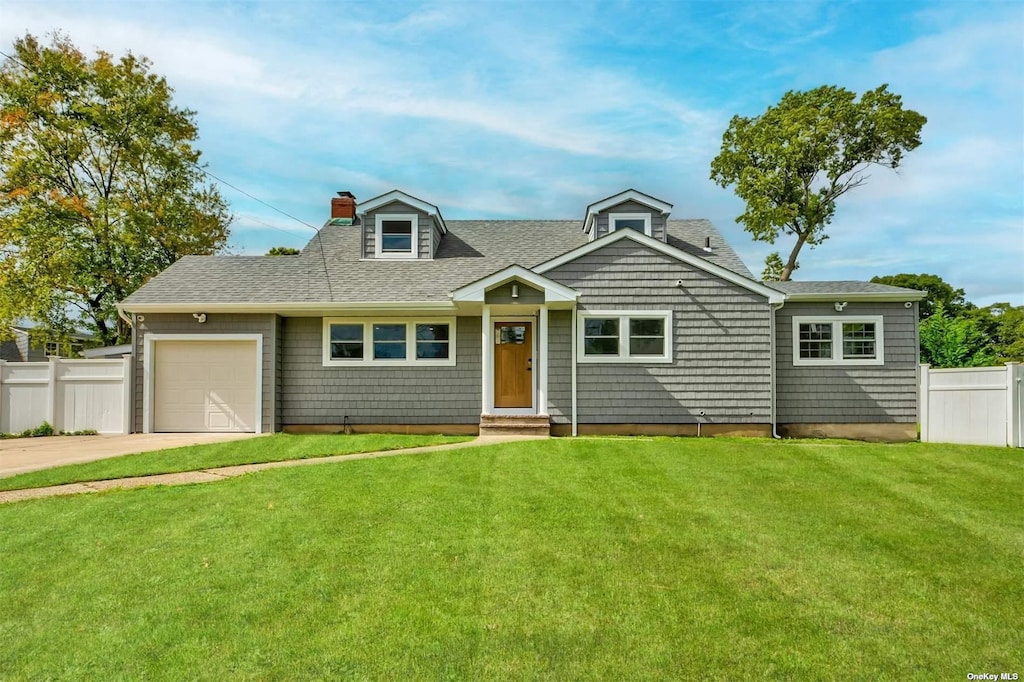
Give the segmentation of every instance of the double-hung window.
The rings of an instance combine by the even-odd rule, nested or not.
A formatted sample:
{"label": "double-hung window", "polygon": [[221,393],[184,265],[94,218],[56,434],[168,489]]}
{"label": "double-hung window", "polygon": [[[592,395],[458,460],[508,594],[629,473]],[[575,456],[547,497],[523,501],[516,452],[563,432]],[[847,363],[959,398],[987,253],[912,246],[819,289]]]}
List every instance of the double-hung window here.
{"label": "double-hung window", "polygon": [[323,366],[357,366],[369,364],[422,366],[455,364],[455,318],[430,320],[325,318],[323,322]]}
{"label": "double-hung window", "polygon": [[579,361],[586,363],[671,363],[672,333],[671,311],[614,311],[602,312],[593,311],[579,313],[578,327]]}
{"label": "double-hung window", "polygon": [[613,232],[620,229],[632,229],[648,236],[652,235],[651,224],[651,214],[647,213],[611,213],[609,216],[609,232]]}
{"label": "double-hung window", "polygon": [[883,365],[883,324],[881,316],[836,317],[798,316],[793,318],[793,364],[797,366],[846,365]]}
{"label": "double-hung window", "polygon": [[375,257],[380,258],[418,258],[418,216],[414,214],[377,214],[375,220]]}

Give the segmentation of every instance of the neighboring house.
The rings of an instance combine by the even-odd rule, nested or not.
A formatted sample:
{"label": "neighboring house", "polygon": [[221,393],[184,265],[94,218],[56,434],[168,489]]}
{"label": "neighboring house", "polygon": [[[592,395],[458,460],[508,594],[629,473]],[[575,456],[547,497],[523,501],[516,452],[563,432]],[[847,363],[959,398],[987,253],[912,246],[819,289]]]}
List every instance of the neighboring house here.
{"label": "neighboring house", "polygon": [[902,440],[917,436],[917,291],[863,282],[759,282],[707,220],[669,220],[671,204],[631,189],[588,206],[581,220],[445,221],[438,207],[396,190],[359,204],[347,192],[332,200],[332,218],[296,257],[184,257],[120,304],[134,324],[136,427],[139,431],[371,430],[473,432],[506,426],[565,434],[680,434],[829,435]]}
{"label": "neighboring house", "polygon": [[15,326],[10,329],[11,337],[0,342],[0,360],[11,362],[32,362],[45,361],[50,357],[81,357],[86,342],[91,338],[88,334],[74,334],[70,341],[63,342],[58,340],[39,336],[30,326]]}

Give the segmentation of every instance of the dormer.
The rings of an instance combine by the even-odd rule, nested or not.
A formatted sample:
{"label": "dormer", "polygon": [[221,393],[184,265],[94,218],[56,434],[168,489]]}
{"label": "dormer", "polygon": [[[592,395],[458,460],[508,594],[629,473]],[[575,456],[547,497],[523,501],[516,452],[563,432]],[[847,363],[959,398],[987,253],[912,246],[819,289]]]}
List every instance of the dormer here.
{"label": "dormer", "polygon": [[583,230],[592,241],[620,229],[633,229],[660,241],[666,241],[666,221],[672,209],[672,205],[633,189],[629,189],[588,206]]}
{"label": "dormer", "polygon": [[362,231],[361,258],[388,260],[432,259],[447,229],[444,220],[436,206],[398,190],[387,193],[358,204],[355,212],[359,219]]}

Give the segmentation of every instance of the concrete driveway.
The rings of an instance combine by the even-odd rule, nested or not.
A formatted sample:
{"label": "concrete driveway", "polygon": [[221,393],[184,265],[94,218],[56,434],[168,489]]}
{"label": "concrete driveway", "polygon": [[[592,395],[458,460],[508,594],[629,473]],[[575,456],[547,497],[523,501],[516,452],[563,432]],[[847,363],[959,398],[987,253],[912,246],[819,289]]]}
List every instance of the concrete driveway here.
{"label": "concrete driveway", "polygon": [[137,453],[184,446],[211,443],[255,437],[251,434],[178,433],[174,434],[146,434],[79,436],[62,436],[0,440],[0,477],[67,464],[79,463]]}

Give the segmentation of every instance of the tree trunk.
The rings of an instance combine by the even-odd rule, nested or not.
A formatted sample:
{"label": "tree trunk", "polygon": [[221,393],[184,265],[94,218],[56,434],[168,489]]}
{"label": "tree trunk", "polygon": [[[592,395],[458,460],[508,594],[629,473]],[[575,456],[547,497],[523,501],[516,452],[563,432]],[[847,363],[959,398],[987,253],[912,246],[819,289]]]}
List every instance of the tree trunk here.
{"label": "tree trunk", "polygon": [[790,281],[790,276],[795,269],[797,264],[797,257],[802,247],[806,240],[806,236],[801,233],[791,253],[780,277],[780,281]]}

